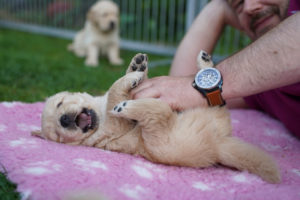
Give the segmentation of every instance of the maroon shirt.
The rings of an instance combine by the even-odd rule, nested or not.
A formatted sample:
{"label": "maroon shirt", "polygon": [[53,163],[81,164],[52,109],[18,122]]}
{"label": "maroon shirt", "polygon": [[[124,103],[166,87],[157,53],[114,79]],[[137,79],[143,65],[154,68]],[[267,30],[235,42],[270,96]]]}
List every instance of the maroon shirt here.
{"label": "maroon shirt", "polygon": [[[290,132],[294,134],[300,138],[300,81],[298,83],[280,88],[275,89],[258,94],[253,95],[245,98],[244,99],[250,108],[261,110],[267,113],[283,122],[283,123]],[[288,16],[289,16],[300,10],[300,0],[290,0],[288,11]]]}
{"label": "maroon shirt", "polygon": [[282,121],[286,128],[290,130],[294,134],[300,138],[300,82],[296,83],[296,84],[276,89],[261,93],[244,98],[246,102],[251,108],[261,110]]}
{"label": "maroon shirt", "polygon": [[300,11],[300,1],[298,0],[290,0],[289,5],[288,11],[287,15],[289,16],[293,14],[298,11]]}

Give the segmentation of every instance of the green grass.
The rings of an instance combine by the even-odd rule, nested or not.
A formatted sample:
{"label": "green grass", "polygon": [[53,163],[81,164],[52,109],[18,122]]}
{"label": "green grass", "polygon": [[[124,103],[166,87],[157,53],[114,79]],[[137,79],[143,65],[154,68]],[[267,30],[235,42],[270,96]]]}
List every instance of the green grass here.
{"label": "green grass", "polygon": [[[99,95],[104,93],[114,81],[124,74],[131,59],[137,52],[121,50],[121,56],[125,61],[123,66],[111,66],[106,59],[102,58],[98,67],[94,68],[84,67],[84,58],[78,58],[66,50],[66,46],[70,41],[61,39],[21,32],[4,29],[0,29],[0,102],[5,101],[18,101],[29,102],[44,101],[46,97],[50,96],[61,91],[84,91],[94,95]],[[16,186],[8,181],[5,177],[5,175],[0,173],[0,200],[5,199],[9,200],[16,199],[21,199],[15,191]],[[169,66],[162,66],[149,69],[149,77],[168,74]],[[148,54],[149,62],[162,59],[166,59],[166,57]]]}
{"label": "green grass", "polygon": [[7,200],[20,199],[20,195],[15,191],[16,187],[16,185],[8,181],[7,180],[4,174],[0,173],[0,199],[3,200]]}
{"label": "green grass", "polygon": [[[42,101],[48,96],[58,92],[66,90],[71,91],[84,91],[96,95],[101,94],[108,89],[111,84],[118,78],[123,75],[131,59],[137,52],[121,50],[121,56],[125,61],[123,66],[113,66],[109,64],[106,58],[100,58],[100,64],[97,68],[85,67],[83,58],[78,58],[66,50],[66,45],[71,42],[66,40],[8,30],[2,29],[0,33],[0,101],[14,101],[16,100],[29,102]],[[150,70],[149,76],[168,74],[169,66],[162,66]],[[166,59],[166,57],[153,55],[149,55],[149,62],[161,59]]]}

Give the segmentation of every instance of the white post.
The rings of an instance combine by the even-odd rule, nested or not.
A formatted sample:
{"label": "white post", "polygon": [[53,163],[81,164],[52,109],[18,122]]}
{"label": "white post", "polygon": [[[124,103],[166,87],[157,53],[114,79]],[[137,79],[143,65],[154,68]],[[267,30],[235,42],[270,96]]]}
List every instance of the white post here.
{"label": "white post", "polygon": [[196,9],[195,10],[196,6],[196,0],[187,0],[186,15],[187,15],[186,20],[186,24],[185,31],[187,31],[191,25],[194,19],[196,14],[195,15]]}

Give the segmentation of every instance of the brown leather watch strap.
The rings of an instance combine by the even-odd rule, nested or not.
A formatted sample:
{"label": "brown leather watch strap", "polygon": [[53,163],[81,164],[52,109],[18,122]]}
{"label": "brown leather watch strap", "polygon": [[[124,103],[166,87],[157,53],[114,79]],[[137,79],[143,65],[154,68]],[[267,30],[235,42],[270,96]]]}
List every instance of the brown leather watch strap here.
{"label": "brown leather watch strap", "polygon": [[225,101],[223,99],[221,95],[221,91],[222,90],[218,89],[217,90],[207,93],[206,94],[209,106],[215,106],[219,105],[220,106],[225,105]]}

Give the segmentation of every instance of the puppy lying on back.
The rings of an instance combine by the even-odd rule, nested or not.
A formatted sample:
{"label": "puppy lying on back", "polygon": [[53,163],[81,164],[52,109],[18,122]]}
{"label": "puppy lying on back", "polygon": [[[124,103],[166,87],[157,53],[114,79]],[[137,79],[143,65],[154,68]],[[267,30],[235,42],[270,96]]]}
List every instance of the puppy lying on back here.
{"label": "puppy lying on back", "polygon": [[100,0],[92,6],[88,12],[86,21],[83,29],[77,33],[74,39],[73,43],[68,46],[69,50],[74,52],[77,56],[82,57],[86,57],[85,64],[89,66],[98,66],[98,56],[101,55],[107,56],[110,63],[115,65],[119,65],[123,63],[122,59],[119,56],[119,16],[119,10],[117,5],[113,2],[109,0]]}
{"label": "puppy lying on back", "polygon": [[50,97],[46,102],[42,117],[42,130],[34,133],[45,139],[68,144],[93,146],[104,149],[136,155],[140,155],[153,162],[181,166],[200,168],[211,166],[218,163],[241,170],[246,170],[259,176],[270,183],[276,183],[280,181],[280,176],[275,163],[267,154],[255,147],[231,136],[231,125],[229,113],[225,107],[196,108],[179,113],[172,111],[168,104],[157,99],[145,99],[131,100],[129,92],[147,77],[147,55],[138,53],[132,60],[126,74],[114,83],[106,94],[100,97],[93,97],[86,93],[75,93],[63,92]]}

